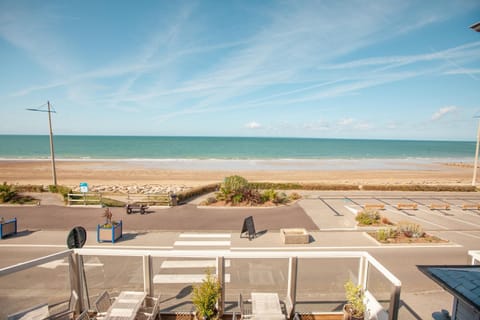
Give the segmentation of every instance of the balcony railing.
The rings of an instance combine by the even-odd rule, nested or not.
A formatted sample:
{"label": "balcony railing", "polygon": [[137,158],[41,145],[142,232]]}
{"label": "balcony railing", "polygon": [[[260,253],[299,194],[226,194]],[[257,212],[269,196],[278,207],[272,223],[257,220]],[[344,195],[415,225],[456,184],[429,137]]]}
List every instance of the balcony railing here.
{"label": "balcony railing", "polygon": [[[187,273],[192,270],[188,261],[199,262],[205,267],[213,267],[222,286],[222,295],[218,304],[219,312],[228,314],[237,309],[236,303],[239,292],[245,296],[254,291],[270,291],[279,293],[279,297],[289,297],[298,312],[305,313],[339,313],[345,301],[343,285],[350,278],[363,286],[365,293],[368,319],[398,319],[401,282],[389,271],[367,252],[347,251],[304,251],[292,252],[277,251],[169,250],[92,249],[84,248],[70,250],[0,269],[0,318],[36,303],[54,303],[68,298],[72,289],[79,293],[80,309],[92,309],[94,298],[102,291],[142,290],[152,296],[162,296],[161,312],[191,311],[190,293],[191,285],[200,280]],[[168,269],[172,264],[184,261],[182,266]]]}

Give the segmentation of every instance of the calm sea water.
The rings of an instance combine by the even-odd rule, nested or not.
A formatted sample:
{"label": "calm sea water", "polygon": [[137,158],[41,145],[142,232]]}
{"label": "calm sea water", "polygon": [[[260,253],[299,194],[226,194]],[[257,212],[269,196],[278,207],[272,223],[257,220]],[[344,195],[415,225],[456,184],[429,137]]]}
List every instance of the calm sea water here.
{"label": "calm sea water", "polygon": [[[441,141],[364,140],[288,138],[254,138],[232,137],[150,137],[128,136],[54,136],[55,154],[57,159],[215,159],[251,159],[255,160],[262,159],[268,160],[287,159],[467,159],[473,159],[475,150],[475,142]],[[7,159],[45,159],[50,157],[49,136],[27,135],[0,135],[0,158]]]}

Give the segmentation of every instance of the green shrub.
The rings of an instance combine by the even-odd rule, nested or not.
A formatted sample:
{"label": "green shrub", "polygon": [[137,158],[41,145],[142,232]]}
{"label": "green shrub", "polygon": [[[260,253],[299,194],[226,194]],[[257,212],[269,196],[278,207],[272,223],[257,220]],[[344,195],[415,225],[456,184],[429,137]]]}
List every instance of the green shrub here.
{"label": "green shrub", "polygon": [[5,182],[1,185],[0,186],[0,203],[4,203],[8,202],[12,200],[17,196],[17,192],[13,186],[8,184]]}
{"label": "green shrub", "polygon": [[351,315],[360,319],[364,317],[365,310],[364,299],[364,292],[361,285],[356,285],[350,280],[344,284],[345,291],[345,295],[347,299],[348,309],[351,313]]}
{"label": "green shrub", "polygon": [[302,197],[301,195],[295,192],[294,192],[290,194],[289,197],[290,200],[295,201],[301,199]]}
{"label": "green shrub", "polygon": [[284,204],[288,202],[288,199],[287,195],[283,192],[279,193],[277,193],[274,200],[272,201],[276,204]]}
{"label": "green shrub", "polygon": [[216,184],[211,184],[194,188],[191,189],[177,194],[177,201],[180,202],[188,201],[189,200],[196,197],[213,192],[219,189],[219,184],[215,183]]}
{"label": "green shrub", "polygon": [[244,200],[244,194],[250,191],[251,187],[249,186],[248,182],[245,178],[236,175],[230,176],[225,178],[223,183],[221,184],[219,192],[217,194],[217,200],[223,200],[227,203],[238,204]]}
{"label": "green shrub", "polygon": [[358,213],[355,219],[361,225],[371,225],[378,224],[380,221],[380,214],[375,210],[365,210],[359,213]]}
{"label": "green shrub", "polygon": [[204,317],[207,319],[215,319],[216,313],[216,303],[220,296],[221,292],[221,287],[220,283],[216,277],[212,275],[211,271],[207,269],[205,278],[202,283],[193,287],[192,298],[192,303],[194,304],[197,314],[198,318],[201,319]]}
{"label": "green shrub", "polygon": [[66,200],[67,200],[69,192],[70,193],[72,193],[72,189],[69,188],[69,187],[58,185],[49,185],[48,188],[50,192],[54,193],[58,193],[62,195],[65,201]]}
{"label": "green shrub", "polygon": [[272,202],[276,199],[277,195],[277,192],[273,189],[269,189],[262,192],[261,197],[262,202],[272,201]]}
{"label": "green shrub", "polygon": [[376,238],[378,241],[385,242],[389,239],[391,238],[395,238],[397,234],[397,232],[395,228],[381,228],[383,229],[379,229],[376,233]]}
{"label": "green shrub", "polygon": [[45,191],[43,185],[19,185],[14,188],[18,191],[16,192],[34,192],[38,193],[43,192]]}

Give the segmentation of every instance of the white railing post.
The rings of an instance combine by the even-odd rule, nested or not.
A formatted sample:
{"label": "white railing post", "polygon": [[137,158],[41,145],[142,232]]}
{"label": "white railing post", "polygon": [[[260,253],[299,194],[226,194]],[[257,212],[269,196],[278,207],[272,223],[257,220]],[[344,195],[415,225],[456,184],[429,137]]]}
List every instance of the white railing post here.
{"label": "white railing post", "polygon": [[144,288],[144,292],[149,296],[153,297],[154,295],[153,277],[152,258],[150,255],[146,255],[144,256],[143,257],[143,270]]}
{"label": "white railing post", "polygon": [[288,281],[287,291],[287,295],[291,300],[292,306],[296,306],[296,296],[297,286],[298,264],[298,257],[289,257]]}
{"label": "white railing post", "polygon": [[367,284],[368,270],[369,262],[368,264],[368,259],[364,256],[362,255],[359,260],[359,265],[358,280],[358,284],[360,284],[364,291],[365,289],[366,291]]}
{"label": "white railing post", "polygon": [[218,312],[218,317],[222,317],[224,312],[225,306],[225,260],[223,256],[217,256],[216,259],[216,274],[218,281],[219,281],[221,290],[219,299],[217,304]]}
{"label": "white railing post", "polygon": [[401,287],[396,285],[395,285],[391,293],[390,300],[388,315],[389,315],[389,320],[397,320],[398,318],[398,313],[400,305],[400,295]]}

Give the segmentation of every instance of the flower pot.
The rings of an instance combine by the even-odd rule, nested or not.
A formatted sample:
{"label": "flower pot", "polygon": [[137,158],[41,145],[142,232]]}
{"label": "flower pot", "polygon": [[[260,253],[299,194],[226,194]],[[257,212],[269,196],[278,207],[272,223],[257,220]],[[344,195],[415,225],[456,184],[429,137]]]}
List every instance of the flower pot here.
{"label": "flower pot", "polygon": [[352,308],[350,304],[345,304],[343,308],[343,320],[364,320],[364,316],[363,315],[360,317],[354,316],[352,313]]}
{"label": "flower pot", "polygon": [[104,225],[97,225],[97,242],[110,242],[115,243],[115,241],[122,237],[122,228],[123,230],[122,220],[117,223],[107,227]]}

